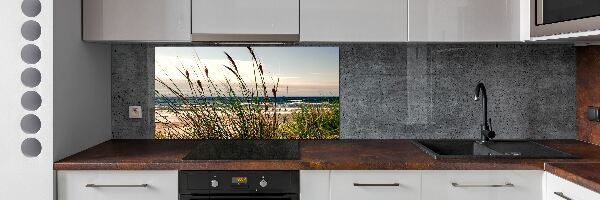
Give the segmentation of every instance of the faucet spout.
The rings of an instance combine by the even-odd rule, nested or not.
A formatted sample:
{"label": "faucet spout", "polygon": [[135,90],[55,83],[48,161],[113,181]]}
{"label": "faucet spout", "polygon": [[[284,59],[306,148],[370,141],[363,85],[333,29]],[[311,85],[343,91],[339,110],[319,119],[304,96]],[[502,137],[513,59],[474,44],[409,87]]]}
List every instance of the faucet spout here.
{"label": "faucet spout", "polygon": [[[483,83],[478,83],[476,87],[475,92],[474,100],[477,101],[481,100],[482,102],[483,114],[482,113],[483,121],[481,125],[481,142],[487,142],[494,138],[495,136],[495,132],[490,128],[490,124],[488,124],[488,116],[487,96],[486,89]],[[491,120],[490,118],[490,122],[491,124]]]}
{"label": "faucet spout", "polygon": [[487,96],[486,89],[483,83],[478,83],[475,90],[475,95],[474,100],[477,101],[482,100],[483,116],[483,121],[482,126],[484,126],[484,128],[488,128],[489,126],[487,122]]}

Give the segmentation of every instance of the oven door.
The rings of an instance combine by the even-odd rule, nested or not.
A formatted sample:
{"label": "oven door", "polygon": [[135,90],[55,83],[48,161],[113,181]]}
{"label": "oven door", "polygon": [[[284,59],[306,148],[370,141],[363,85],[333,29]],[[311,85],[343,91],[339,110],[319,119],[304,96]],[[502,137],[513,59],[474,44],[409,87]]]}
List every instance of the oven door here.
{"label": "oven door", "polygon": [[532,12],[532,36],[536,37],[578,32],[596,30],[600,29],[600,0],[531,0]]}
{"label": "oven door", "polygon": [[266,195],[202,195],[204,196],[196,195],[180,195],[180,200],[234,200],[299,200],[299,198],[297,194],[291,194],[275,195],[267,194],[269,195],[264,194]]}

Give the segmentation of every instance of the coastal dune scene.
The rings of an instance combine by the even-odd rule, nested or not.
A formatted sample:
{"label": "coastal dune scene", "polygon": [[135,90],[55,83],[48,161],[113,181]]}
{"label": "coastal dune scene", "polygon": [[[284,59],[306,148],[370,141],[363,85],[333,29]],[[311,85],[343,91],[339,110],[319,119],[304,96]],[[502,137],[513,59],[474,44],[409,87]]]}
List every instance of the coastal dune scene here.
{"label": "coastal dune scene", "polygon": [[339,52],[338,47],[164,47],[157,47],[155,58],[155,138],[160,139],[339,139]]}

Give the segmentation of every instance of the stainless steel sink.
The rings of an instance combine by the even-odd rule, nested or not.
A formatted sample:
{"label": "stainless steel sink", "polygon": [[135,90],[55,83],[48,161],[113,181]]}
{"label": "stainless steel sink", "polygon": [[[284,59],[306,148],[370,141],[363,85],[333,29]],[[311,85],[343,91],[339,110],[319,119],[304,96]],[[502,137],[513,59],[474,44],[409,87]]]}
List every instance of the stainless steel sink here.
{"label": "stainless steel sink", "polygon": [[573,159],[577,157],[568,153],[561,151],[552,148],[532,141],[516,140],[501,140],[483,143],[480,143],[474,140],[414,140],[411,142],[436,159],[445,158],[512,158],[545,159]]}

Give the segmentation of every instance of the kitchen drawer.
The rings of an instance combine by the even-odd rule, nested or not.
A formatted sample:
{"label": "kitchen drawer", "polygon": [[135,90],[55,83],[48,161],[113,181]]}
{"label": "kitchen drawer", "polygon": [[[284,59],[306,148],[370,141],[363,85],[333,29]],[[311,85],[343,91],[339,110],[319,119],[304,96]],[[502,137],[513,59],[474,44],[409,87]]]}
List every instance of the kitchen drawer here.
{"label": "kitchen drawer", "polygon": [[566,200],[570,199],[575,200],[600,200],[600,194],[583,187],[572,182],[568,181],[553,174],[546,172],[546,200]]}
{"label": "kitchen drawer", "polygon": [[543,171],[529,170],[467,170],[453,171],[441,170],[439,171],[423,171],[422,176],[422,181],[423,189],[422,200],[519,200],[542,200],[543,194],[542,179],[543,175]]}
{"label": "kitchen drawer", "polygon": [[420,198],[420,186],[421,184],[419,171],[400,171],[394,170],[386,171],[368,170],[370,171],[347,170],[333,170],[330,174],[330,194],[331,200],[416,200]]}
{"label": "kitchen drawer", "polygon": [[[138,171],[105,171],[71,170],[57,171],[57,194],[58,200],[133,200],[137,199],[150,200],[178,200],[178,178],[177,171],[152,171],[148,170]],[[90,187],[90,184],[95,184],[97,187]],[[141,187],[142,184],[147,184],[147,187]]]}

